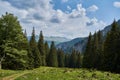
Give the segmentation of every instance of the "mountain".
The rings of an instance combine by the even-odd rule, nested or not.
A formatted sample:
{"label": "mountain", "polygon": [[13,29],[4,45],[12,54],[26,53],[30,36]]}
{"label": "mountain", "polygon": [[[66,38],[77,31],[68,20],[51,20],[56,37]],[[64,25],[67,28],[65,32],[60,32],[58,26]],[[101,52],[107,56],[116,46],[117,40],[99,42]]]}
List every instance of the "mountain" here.
{"label": "mountain", "polygon": [[[87,41],[87,37],[85,38],[76,38],[70,41],[61,43],[56,46],[56,47],[61,49],[65,52],[71,52],[72,49],[74,49],[81,52],[85,52],[84,51],[86,47]],[[105,36],[106,38],[107,32],[109,32],[111,29],[111,25],[106,26],[103,30],[101,30],[104,38]],[[118,22],[118,26],[120,26],[120,20],[118,20],[117,24]]]}
{"label": "mountain", "polygon": [[[64,37],[52,36],[48,37],[46,36],[45,35],[44,40],[47,41],[50,46],[52,40],[53,41],[55,42],[55,46],[56,45],[63,42],[70,41],[70,39]],[[39,37],[38,35],[34,36],[36,37],[36,41],[38,41]],[[30,40],[30,37],[32,36],[28,36],[28,40]]]}
{"label": "mountain", "polygon": [[[79,51],[83,51],[84,50],[84,46],[86,45],[87,39],[86,38],[76,38],[72,40],[67,42],[63,42],[63,43],[61,43],[56,46],[58,48],[62,49],[64,52],[71,52],[74,47],[74,49]],[[80,45],[78,43],[80,43]],[[82,45],[82,46],[81,46]]]}
{"label": "mountain", "polygon": [[48,42],[49,46],[51,43],[51,41],[54,41],[56,46],[58,44],[59,44],[63,42],[70,41],[70,39],[63,37],[53,36],[49,36],[51,37],[44,37],[44,40]]}
{"label": "mountain", "polygon": [[[107,35],[107,31],[108,33],[111,29],[111,25],[106,26],[102,31],[104,37],[105,36]],[[119,27],[120,25],[120,20],[117,21],[118,25]]]}

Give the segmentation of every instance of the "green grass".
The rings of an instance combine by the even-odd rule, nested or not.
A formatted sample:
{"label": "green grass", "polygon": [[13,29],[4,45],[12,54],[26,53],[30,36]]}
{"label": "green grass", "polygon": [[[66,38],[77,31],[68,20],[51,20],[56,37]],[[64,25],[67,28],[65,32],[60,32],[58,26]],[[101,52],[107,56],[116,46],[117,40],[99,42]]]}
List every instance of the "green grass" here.
{"label": "green grass", "polygon": [[107,72],[103,72],[94,70],[78,69],[65,68],[61,68],[45,67],[41,67],[33,70],[19,71],[4,70],[0,70],[0,80],[4,77],[4,79],[11,80],[15,80],[13,79],[18,80],[120,80],[120,74],[115,74]]}
{"label": "green grass", "polygon": [[18,73],[23,71],[19,71],[7,70],[0,70],[0,80],[4,77],[12,75]]}
{"label": "green grass", "polygon": [[79,69],[62,68],[57,68],[47,67],[41,67],[39,68],[34,70],[30,73],[29,73],[17,78],[16,80],[120,80],[120,74],[115,74],[107,72],[102,72],[93,70]]}

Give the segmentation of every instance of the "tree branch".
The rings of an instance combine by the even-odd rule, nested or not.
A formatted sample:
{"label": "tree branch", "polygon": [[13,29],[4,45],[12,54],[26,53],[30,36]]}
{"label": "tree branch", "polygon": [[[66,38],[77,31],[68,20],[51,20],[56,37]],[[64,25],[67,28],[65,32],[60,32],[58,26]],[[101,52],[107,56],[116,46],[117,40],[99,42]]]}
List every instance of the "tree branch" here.
{"label": "tree branch", "polygon": [[4,60],[5,56],[5,54],[4,54],[0,61],[0,63]]}

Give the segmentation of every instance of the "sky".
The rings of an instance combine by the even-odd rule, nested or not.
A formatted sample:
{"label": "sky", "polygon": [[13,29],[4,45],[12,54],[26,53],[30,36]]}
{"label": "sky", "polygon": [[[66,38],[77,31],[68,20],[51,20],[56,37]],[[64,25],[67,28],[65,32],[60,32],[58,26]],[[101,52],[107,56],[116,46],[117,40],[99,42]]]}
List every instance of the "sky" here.
{"label": "sky", "polygon": [[16,16],[17,16],[24,31],[26,29],[28,37],[29,35],[30,37],[33,27],[35,27],[36,35],[40,35],[39,34],[42,29],[44,36],[55,36],[64,37],[72,39],[78,37],[84,37],[88,36],[90,32],[94,33],[96,31],[104,29],[104,27],[112,23],[114,19],[119,20],[120,18],[120,0],[0,0],[0,16],[6,13],[7,12],[12,13]]}

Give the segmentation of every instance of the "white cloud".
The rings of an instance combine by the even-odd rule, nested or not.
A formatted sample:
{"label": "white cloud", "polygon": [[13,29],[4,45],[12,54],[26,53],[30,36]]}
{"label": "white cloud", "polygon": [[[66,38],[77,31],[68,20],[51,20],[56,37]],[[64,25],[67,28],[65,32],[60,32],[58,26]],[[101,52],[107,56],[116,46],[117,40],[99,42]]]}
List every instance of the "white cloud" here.
{"label": "white cloud", "polygon": [[[28,13],[26,10],[21,10],[17,9],[14,7],[12,7],[10,3],[6,2],[0,1],[0,15],[5,14],[5,12],[15,13],[14,14],[14,15],[19,17],[19,19],[21,19],[25,18]],[[6,7],[5,8],[5,6],[6,6]]]}
{"label": "white cloud", "polygon": [[120,8],[120,2],[115,2],[113,3],[114,7],[119,8]]}
{"label": "white cloud", "polygon": [[71,10],[71,7],[69,6],[66,7],[68,8],[66,9]]}
{"label": "white cloud", "polygon": [[[82,7],[82,4],[80,4],[76,5],[77,8],[73,10],[71,11],[73,12],[66,13],[61,10],[60,9],[56,10],[53,9],[53,5],[51,4],[50,3],[51,0],[38,0],[32,1],[34,0],[28,0],[30,1],[26,1],[26,3],[32,4],[34,1],[34,3],[35,4],[28,8],[28,4],[23,6],[23,9],[20,5],[20,8],[16,6],[14,6],[6,1],[0,1],[0,15],[4,14],[7,11],[12,13],[16,15],[19,19],[24,29],[27,29],[28,35],[31,35],[32,29],[33,25],[34,26],[36,30],[36,34],[40,34],[39,33],[41,29],[43,31],[45,36],[59,36],[63,37],[63,36],[68,38],[83,37],[88,36],[89,32],[93,32],[97,30],[102,29],[105,24],[104,22],[100,21],[95,18],[90,18],[87,16],[86,15],[86,9]],[[18,4],[21,5],[24,3],[24,0],[23,3],[21,2]],[[33,1],[32,2],[32,3],[29,2]]]}
{"label": "white cloud", "polygon": [[70,17],[75,18],[77,18],[82,17],[86,15],[86,9],[82,7],[82,4],[78,4],[77,7],[77,9],[73,9],[71,13],[70,12]]}
{"label": "white cloud", "polygon": [[88,8],[87,9],[88,11],[93,12],[97,11],[99,8],[95,5],[93,5]]}

